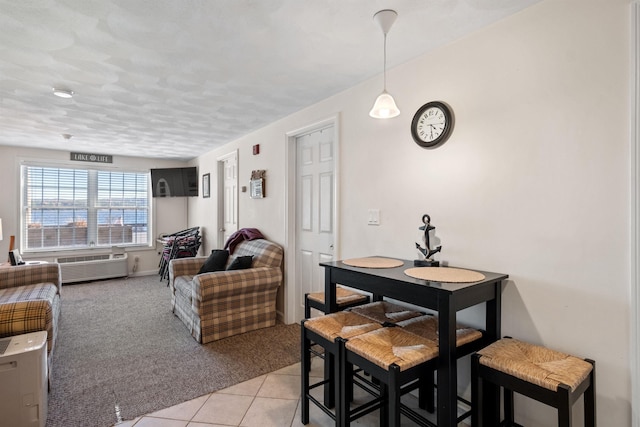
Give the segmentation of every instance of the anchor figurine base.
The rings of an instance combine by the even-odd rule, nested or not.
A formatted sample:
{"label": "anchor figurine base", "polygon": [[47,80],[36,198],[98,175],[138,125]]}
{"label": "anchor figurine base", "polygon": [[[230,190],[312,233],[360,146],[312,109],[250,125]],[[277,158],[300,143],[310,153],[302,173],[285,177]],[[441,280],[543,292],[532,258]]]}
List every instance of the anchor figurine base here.
{"label": "anchor figurine base", "polygon": [[417,267],[439,267],[439,261],[432,260],[428,259],[423,259],[425,260],[414,260],[414,266]]}

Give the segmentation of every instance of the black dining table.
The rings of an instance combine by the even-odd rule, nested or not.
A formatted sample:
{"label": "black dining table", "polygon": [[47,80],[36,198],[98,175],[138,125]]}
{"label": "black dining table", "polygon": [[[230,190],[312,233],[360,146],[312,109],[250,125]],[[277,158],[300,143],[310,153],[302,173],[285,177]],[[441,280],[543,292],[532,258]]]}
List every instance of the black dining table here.
{"label": "black dining table", "polygon": [[[456,328],[457,312],[466,308],[485,303],[485,326],[482,339],[477,346],[482,347],[500,338],[501,330],[501,303],[502,283],[508,278],[507,274],[468,269],[482,274],[484,278],[476,282],[464,283],[437,282],[411,277],[405,274],[405,270],[415,267],[413,261],[403,260],[395,260],[402,261],[402,266],[390,268],[365,268],[348,265],[341,261],[323,262],[319,265],[325,268],[325,301],[327,313],[336,312],[336,284],[365,291],[373,294],[373,300],[381,300],[387,298],[405,302],[434,311],[438,315],[439,351],[437,366],[437,423],[439,427],[452,427],[457,425],[457,377]],[[499,403],[498,392],[495,388],[485,391],[486,402],[497,402],[484,410],[497,412]]]}

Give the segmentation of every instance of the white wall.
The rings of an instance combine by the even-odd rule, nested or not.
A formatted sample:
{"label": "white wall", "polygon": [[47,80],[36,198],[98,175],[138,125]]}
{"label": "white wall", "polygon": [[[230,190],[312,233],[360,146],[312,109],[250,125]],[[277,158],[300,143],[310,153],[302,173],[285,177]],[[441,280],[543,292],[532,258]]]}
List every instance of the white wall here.
{"label": "white wall", "polygon": [[[19,227],[19,193],[20,185],[19,168],[21,159],[28,159],[47,160],[66,163],[75,166],[86,164],[81,162],[70,162],[69,157],[69,152],[4,146],[0,146],[0,180],[3,184],[0,208],[0,217],[2,221],[4,240],[0,242],[0,256],[8,253],[9,241],[9,236],[16,235],[16,248],[20,248]],[[162,198],[153,200],[153,206],[154,236],[178,231],[187,227],[187,202],[187,198]],[[146,171],[152,168],[177,167],[185,166],[184,162],[155,160],[118,156],[114,156],[113,163],[105,166],[125,169]],[[129,271],[133,276],[134,257],[139,256],[139,263],[135,275],[152,274],[157,273],[159,257],[155,248],[154,249],[129,251]],[[36,259],[51,261],[56,257],[37,256]],[[25,256],[24,259],[34,259],[33,257]],[[98,252],[103,249],[93,249]]]}
{"label": "white wall", "polygon": [[[602,426],[630,426],[629,223],[630,184],[629,171],[629,0],[548,0],[466,38],[389,71],[387,85],[403,114],[385,122],[366,116],[382,84],[380,77],[306,109],[200,158],[194,163],[210,167],[214,178],[216,157],[238,148],[241,185],[247,185],[251,169],[266,169],[268,194],[265,200],[251,200],[246,192],[240,196],[240,227],[259,227],[269,238],[286,246],[285,211],[286,133],[339,113],[340,117],[341,173],[339,216],[342,230],[338,242],[341,258],[378,254],[409,259],[417,257],[414,244],[422,236],[418,228],[422,214],[429,213],[444,250],[437,258],[452,265],[507,273],[511,276],[503,292],[503,333],[597,360],[598,418]],[[457,123],[449,142],[434,150],[423,150],[412,141],[408,127],[414,113],[423,103],[439,99],[452,105]],[[544,426],[555,424],[555,412],[537,403],[516,401],[520,424]],[[215,192],[212,199],[196,200],[193,221],[216,229]],[[366,226],[368,208],[381,209],[381,226]],[[470,310],[461,316],[474,323],[480,313]],[[251,156],[251,145],[261,143],[261,155]],[[389,56],[393,56],[393,38],[389,40]],[[294,286],[290,277],[285,286]]]}

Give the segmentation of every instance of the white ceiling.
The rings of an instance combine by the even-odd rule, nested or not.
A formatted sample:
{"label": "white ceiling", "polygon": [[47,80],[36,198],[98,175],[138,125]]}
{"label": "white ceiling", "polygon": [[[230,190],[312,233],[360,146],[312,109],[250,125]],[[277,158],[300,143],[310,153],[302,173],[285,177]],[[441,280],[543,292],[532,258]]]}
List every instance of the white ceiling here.
{"label": "white ceiling", "polygon": [[[0,0],[0,144],[105,154],[188,160],[225,144],[303,108],[378,75],[381,88],[383,34],[372,18],[379,9],[394,8],[399,15],[387,38],[389,69],[529,6],[540,0],[135,0]],[[70,101],[52,96],[52,86],[73,89],[75,95]],[[66,141],[61,134],[70,134],[74,137]],[[372,93],[372,103],[378,93]]]}

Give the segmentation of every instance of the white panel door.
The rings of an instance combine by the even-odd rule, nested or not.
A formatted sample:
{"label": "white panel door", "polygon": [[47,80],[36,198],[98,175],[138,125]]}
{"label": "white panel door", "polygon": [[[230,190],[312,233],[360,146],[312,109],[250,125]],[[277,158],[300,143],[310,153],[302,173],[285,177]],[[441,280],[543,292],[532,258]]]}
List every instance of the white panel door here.
{"label": "white panel door", "polygon": [[334,127],[332,126],[296,137],[296,284],[296,317],[301,320],[304,316],[304,293],[324,291],[324,270],[318,263],[333,260],[334,228],[335,178]]}
{"label": "white panel door", "polygon": [[220,192],[221,196],[218,201],[219,205],[219,224],[218,247],[222,247],[230,235],[237,231],[238,227],[238,214],[237,210],[238,206],[238,187],[237,164],[237,152],[234,152],[229,155],[223,157],[219,159],[220,180]]}

